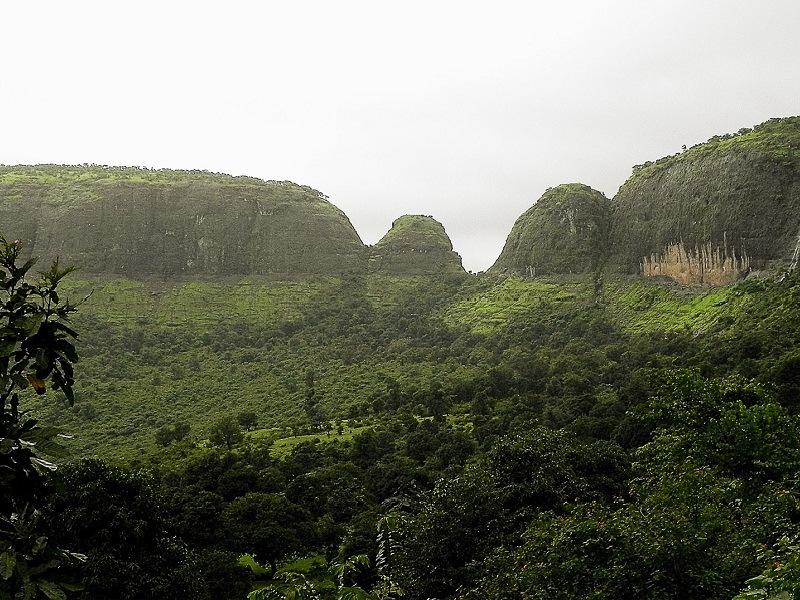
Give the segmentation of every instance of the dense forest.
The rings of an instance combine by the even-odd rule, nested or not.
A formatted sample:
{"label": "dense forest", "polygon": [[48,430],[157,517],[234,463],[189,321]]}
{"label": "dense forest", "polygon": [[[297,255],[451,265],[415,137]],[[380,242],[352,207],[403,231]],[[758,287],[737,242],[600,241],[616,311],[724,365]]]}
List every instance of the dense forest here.
{"label": "dense forest", "polygon": [[[9,597],[24,584],[28,597],[139,598],[462,598],[776,598],[800,585],[797,564],[800,358],[799,275],[749,280],[724,288],[691,291],[661,282],[610,279],[600,294],[589,278],[514,279],[447,275],[431,281],[355,277],[317,281],[318,290],[259,326],[233,309],[235,291],[223,285],[199,291],[210,299],[204,306],[183,302],[184,318],[164,326],[165,313],[141,314],[134,323],[119,317],[131,307],[109,299],[119,281],[89,280],[53,268],[39,284],[18,258],[18,245],[3,242],[4,410],[3,480],[4,515],[26,503],[25,518],[3,521],[2,588]],[[307,283],[263,284],[263,294],[291,294]],[[283,389],[269,387],[277,369],[292,376]],[[58,294],[81,301],[88,285],[97,291],[76,308]],[[231,316],[228,321],[211,318],[217,309]],[[195,392],[181,399],[177,385]]]}

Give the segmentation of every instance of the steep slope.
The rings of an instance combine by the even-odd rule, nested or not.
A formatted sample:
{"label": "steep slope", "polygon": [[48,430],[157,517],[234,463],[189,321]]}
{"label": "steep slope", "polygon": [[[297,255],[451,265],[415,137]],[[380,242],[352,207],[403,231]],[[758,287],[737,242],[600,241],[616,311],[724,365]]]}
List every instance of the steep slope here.
{"label": "steep slope", "polygon": [[646,275],[665,275],[684,283],[722,284],[731,282],[750,269],[778,266],[790,262],[798,244],[800,229],[800,116],[770,120],[752,129],[743,129],[735,135],[717,136],[682,153],[636,167],[633,174],[621,188],[612,203],[613,224],[611,245],[616,267],[625,272],[640,272]]}
{"label": "steep slope", "polygon": [[603,194],[583,184],[574,183],[560,185],[546,191],[536,203],[518,218],[513,227],[500,256],[489,271],[532,276],[537,275],[567,273],[581,273],[594,270],[601,264],[605,255],[608,225],[609,201]]}
{"label": "steep slope", "polygon": [[199,275],[256,274],[337,274],[363,268],[365,256],[362,242],[347,217],[318,191],[289,182],[278,182],[193,171],[156,171],[128,168],[39,166],[35,167],[0,167],[0,230],[8,237],[25,240],[27,253],[47,259],[57,256],[90,272],[165,277]]}
{"label": "steep slope", "polygon": [[404,215],[394,221],[391,228],[373,248],[370,258],[370,268],[380,272],[399,275],[411,275],[453,273],[464,273],[460,257],[453,249],[451,241],[442,224],[429,216],[419,215]]}

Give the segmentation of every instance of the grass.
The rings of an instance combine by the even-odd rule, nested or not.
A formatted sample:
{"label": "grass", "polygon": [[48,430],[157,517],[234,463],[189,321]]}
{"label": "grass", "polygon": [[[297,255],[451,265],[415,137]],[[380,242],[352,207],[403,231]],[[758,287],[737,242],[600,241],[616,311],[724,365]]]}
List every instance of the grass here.
{"label": "grass", "polygon": [[[722,317],[735,315],[745,307],[752,297],[751,293],[736,285],[717,288],[686,288],[662,282],[637,279],[610,278],[605,282],[603,303],[611,319],[623,331],[631,334],[648,333],[659,331],[688,331],[699,333],[706,331],[718,323]],[[594,303],[593,283],[590,276],[580,277],[571,276],[527,279],[509,278],[447,308],[442,317],[447,325],[454,328],[465,328],[476,335],[489,336],[513,325],[520,317],[536,317],[554,309],[572,306],[577,307]]]}
{"label": "grass", "polygon": [[262,184],[281,185],[297,185],[286,181],[268,181],[248,176],[236,176],[200,170],[151,169],[140,167],[120,167],[101,165],[63,165],[41,164],[39,165],[0,165],[0,184],[17,184],[24,183],[47,184],[76,184],[127,182],[137,183],[166,184],[212,183],[220,185]]}
{"label": "grass", "polygon": [[[294,447],[304,442],[318,441],[328,443],[326,442],[338,441],[342,442],[351,441],[358,434],[369,428],[368,426],[362,426],[352,427],[345,425],[341,434],[334,431],[328,431],[324,433],[320,433],[292,436],[276,439],[273,443],[270,449],[270,454],[276,458],[282,458],[289,454]],[[257,431],[252,432],[254,438],[260,437]]]}
{"label": "grass", "polygon": [[[386,393],[386,378],[397,380],[404,389],[427,386],[431,380],[449,381],[468,376],[476,369],[451,358],[443,360],[418,348],[415,335],[401,341],[377,342],[373,338],[351,337],[353,328],[375,320],[392,319],[398,305],[436,294],[421,278],[375,277],[345,294],[340,292],[341,279],[331,278],[285,281],[256,278],[190,282],[136,281],[119,278],[79,278],[79,273],[65,280],[63,295],[78,299],[93,292],[75,318],[74,327],[82,334],[77,347],[82,358],[76,367],[76,407],[69,408],[58,393],[29,399],[39,417],[76,437],[70,444],[79,453],[127,459],[157,451],[153,433],[160,427],[185,420],[198,440],[207,437],[210,425],[222,416],[252,409],[265,429],[295,427],[303,424],[304,375],[313,369],[321,407],[330,419],[347,417],[354,406],[364,415],[374,398]],[[349,315],[350,294],[359,294],[375,312],[361,315],[360,320],[332,334],[328,325],[320,329],[316,326],[326,313]],[[302,440],[278,443],[289,446]]]}
{"label": "grass", "polygon": [[499,331],[513,323],[516,318],[540,309],[545,309],[554,305],[588,301],[592,299],[588,281],[573,278],[567,279],[545,278],[525,279],[512,277],[503,280],[486,290],[478,293],[447,308],[442,315],[443,322],[454,328],[465,328],[474,334],[489,335]]}
{"label": "grass", "polygon": [[[361,429],[347,426],[341,435],[334,433],[285,436],[288,429],[307,426],[304,405],[306,372],[312,369],[322,412],[331,420],[367,415],[374,400],[388,394],[387,379],[396,381],[404,393],[425,392],[434,380],[450,391],[481,376],[492,362],[494,337],[508,334],[518,323],[561,322],[595,303],[591,277],[460,279],[449,284],[418,277],[373,276],[356,286],[331,277],[286,282],[255,278],[192,282],[134,281],[120,278],[68,279],[64,291],[77,298],[95,290],[75,319],[81,357],[76,369],[76,405],[70,409],[56,393],[29,400],[39,418],[77,437],[69,444],[79,453],[130,460],[158,451],[153,434],[160,427],[184,420],[196,439],[207,439],[209,426],[222,416],[243,411],[256,411],[262,430],[248,434],[254,439],[279,438],[272,451],[280,457],[306,439],[349,440]],[[652,281],[619,279],[606,282],[604,316],[630,335],[660,331],[706,331],[727,316],[743,312],[754,295],[743,286],[692,291]],[[405,323],[388,335],[383,332],[399,319]]]}
{"label": "grass", "polygon": [[658,331],[689,331],[693,333],[701,333],[708,330],[718,323],[722,317],[736,315],[749,301],[752,296],[735,285],[717,288],[691,289],[645,281],[627,282],[617,279],[606,286],[606,298],[608,309],[622,329],[629,333],[646,333]]}
{"label": "grass", "polygon": [[224,320],[237,320],[266,324],[295,319],[302,314],[302,309],[312,297],[335,285],[335,278],[321,278],[299,281],[276,281],[265,278],[250,277],[225,283],[205,281],[171,283],[155,280],[147,282],[126,279],[97,277],[90,279],[68,278],[63,285],[64,294],[75,300],[90,295],[82,310],[112,323],[133,323],[145,317],[149,324],[186,327],[201,329]]}

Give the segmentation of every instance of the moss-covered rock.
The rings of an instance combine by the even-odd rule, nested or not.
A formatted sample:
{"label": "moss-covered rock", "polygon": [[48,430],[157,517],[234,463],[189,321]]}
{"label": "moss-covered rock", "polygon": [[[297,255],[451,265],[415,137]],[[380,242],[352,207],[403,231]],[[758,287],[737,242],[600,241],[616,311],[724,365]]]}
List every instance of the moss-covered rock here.
{"label": "moss-covered rock", "polygon": [[[712,283],[717,280],[727,281],[751,267],[762,268],[790,260],[798,245],[800,230],[800,116],[772,120],[732,135],[718,136],[676,155],[635,167],[633,174],[621,188],[612,203],[612,231],[611,250],[615,266],[625,272],[668,275],[688,283]],[[692,271],[692,264],[701,266]]]}
{"label": "moss-covered rock", "polygon": [[27,253],[47,259],[58,256],[66,263],[75,264],[88,272],[167,277],[200,275],[253,274],[338,274],[365,268],[366,249],[346,216],[319,192],[298,184],[197,172],[119,168],[39,166],[35,167],[0,167],[0,230],[8,237],[25,240]]}
{"label": "moss-covered rock", "polygon": [[400,275],[408,275],[458,273],[464,272],[460,256],[453,249],[451,241],[442,224],[429,216],[419,215],[404,215],[394,221],[391,228],[371,250],[370,265],[373,270]]}
{"label": "moss-covered rock", "polygon": [[535,204],[518,218],[513,227],[500,256],[489,271],[532,276],[536,275],[591,272],[599,268],[605,259],[609,217],[609,201],[602,193],[582,184],[574,183],[557,186],[547,190]]}

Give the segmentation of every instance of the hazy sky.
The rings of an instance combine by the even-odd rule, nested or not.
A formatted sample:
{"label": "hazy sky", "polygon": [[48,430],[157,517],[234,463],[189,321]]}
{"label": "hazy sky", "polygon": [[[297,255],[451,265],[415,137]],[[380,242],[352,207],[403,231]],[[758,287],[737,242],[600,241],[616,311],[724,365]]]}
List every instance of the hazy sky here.
{"label": "hazy sky", "polygon": [[682,147],[774,117],[800,114],[800,0],[625,0],[500,2],[264,1],[257,2],[39,1],[4,1],[0,7],[0,163],[93,163],[200,169],[294,181],[320,189],[345,211],[366,243],[375,243],[399,214],[428,213],[444,223],[468,270],[483,270],[494,261],[514,220],[550,186],[579,180],[612,196],[635,164],[676,152]]}

